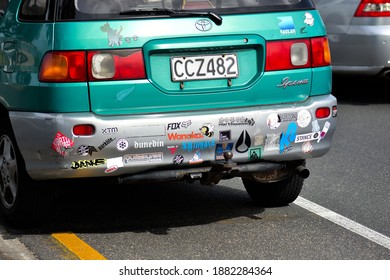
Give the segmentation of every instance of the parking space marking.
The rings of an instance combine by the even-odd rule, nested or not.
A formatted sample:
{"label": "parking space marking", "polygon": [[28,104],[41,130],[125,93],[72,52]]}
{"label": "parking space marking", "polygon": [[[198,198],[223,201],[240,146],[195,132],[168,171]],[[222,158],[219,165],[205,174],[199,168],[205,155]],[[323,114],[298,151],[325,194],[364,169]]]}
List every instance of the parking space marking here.
{"label": "parking space marking", "polygon": [[86,243],[76,235],[68,232],[69,233],[55,233],[51,234],[52,236],[62,244],[70,251],[76,255],[80,260],[106,260],[106,258]]}
{"label": "parking space marking", "polygon": [[390,250],[390,238],[380,233],[366,227],[332,211],[299,196],[293,203],[297,205],[328,220],[345,228],[352,232],[353,232],[382,246]]}

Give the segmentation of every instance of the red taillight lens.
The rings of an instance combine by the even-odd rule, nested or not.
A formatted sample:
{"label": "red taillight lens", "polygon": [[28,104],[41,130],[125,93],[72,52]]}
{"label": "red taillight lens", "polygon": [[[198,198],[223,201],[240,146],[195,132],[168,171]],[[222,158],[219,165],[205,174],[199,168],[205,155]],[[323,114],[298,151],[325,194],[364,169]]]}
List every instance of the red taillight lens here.
{"label": "red taillight lens", "polygon": [[329,43],[327,37],[320,37],[318,38],[312,38],[311,40],[312,52],[312,67],[317,67],[326,66],[330,65],[331,61],[331,56],[330,52]]}
{"label": "red taillight lens", "polygon": [[73,134],[77,136],[89,136],[94,134],[95,132],[95,127],[93,125],[87,124],[83,124],[81,125],[77,125],[73,127]]}
{"label": "red taillight lens", "polygon": [[270,71],[294,69],[302,68],[328,66],[331,62],[330,51],[327,37],[316,38],[301,40],[297,40],[277,41],[267,42],[266,49],[266,63],[265,70]]}
{"label": "red taillight lens", "polygon": [[136,49],[134,50],[118,50],[96,51],[92,51],[88,52],[88,72],[89,80],[93,81],[102,80],[114,80],[137,79],[141,79],[146,77],[143,55],[141,49]]}
{"label": "red taillight lens", "polygon": [[84,51],[53,51],[55,52],[50,52],[45,55],[42,61],[39,74],[39,80],[43,82],[79,82],[86,81],[86,55]]}
{"label": "red taillight lens", "polygon": [[310,66],[310,40],[289,40],[287,41],[276,41],[268,42],[266,46],[266,65],[265,70],[267,71],[284,70],[296,68],[302,68]]}
{"label": "red taillight lens", "polygon": [[316,110],[316,118],[319,119],[328,118],[330,115],[330,108],[326,107],[321,107]]}
{"label": "red taillight lens", "polygon": [[356,18],[357,17],[389,17],[390,15],[390,4],[389,0],[362,0],[357,9],[355,13]]}

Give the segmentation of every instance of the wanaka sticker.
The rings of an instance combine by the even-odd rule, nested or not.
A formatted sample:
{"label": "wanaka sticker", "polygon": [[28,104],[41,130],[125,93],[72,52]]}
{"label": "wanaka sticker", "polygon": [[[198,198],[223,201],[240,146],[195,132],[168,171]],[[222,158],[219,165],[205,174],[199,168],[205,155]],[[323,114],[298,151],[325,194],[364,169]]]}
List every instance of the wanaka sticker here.
{"label": "wanaka sticker", "polygon": [[72,140],[60,132],[57,132],[52,144],[52,149],[62,156],[67,156],[69,149],[73,147],[74,143]]}

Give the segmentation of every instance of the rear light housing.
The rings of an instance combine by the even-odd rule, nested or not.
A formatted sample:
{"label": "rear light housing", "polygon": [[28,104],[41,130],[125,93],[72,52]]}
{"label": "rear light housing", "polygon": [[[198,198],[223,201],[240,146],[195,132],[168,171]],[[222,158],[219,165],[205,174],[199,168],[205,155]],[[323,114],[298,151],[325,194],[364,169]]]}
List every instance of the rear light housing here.
{"label": "rear light housing", "polygon": [[39,75],[40,82],[82,82],[108,80],[129,80],[146,78],[146,75],[143,56],[141,49],[127,49],[123,50],[85,51],[56,51],[48,52],[44,57],[41,64]]}
{"label": "rear light housing", "polygon": [[322,119],[327,118],[329,117],[331,112],[330,108],[326,107],[320,107],[322,108],[318,108],[315,113],[317,119]]}
{"label": "rear light housing", "polygon": [[95,128],[93,125],[89,124],[82,124],[80,125],[75,125],[73,128],[73,134],[76,136],[89,136],[94,134],[95,132]]}
{"label": "rear light housing", "polygon": [[266,60],[265,71],[271,71],[284,70],[315,67],[330,66],[331,60],[329,45],[327,37],[319,37],[317,38],[294,40],[275,41],[267,42],[266,47]]}
{"label": "rear light housing", "polygon": [[355,17],[389,17],[390,15],[390,4],[389,0],[362,0],[357,9],[355,13]]}

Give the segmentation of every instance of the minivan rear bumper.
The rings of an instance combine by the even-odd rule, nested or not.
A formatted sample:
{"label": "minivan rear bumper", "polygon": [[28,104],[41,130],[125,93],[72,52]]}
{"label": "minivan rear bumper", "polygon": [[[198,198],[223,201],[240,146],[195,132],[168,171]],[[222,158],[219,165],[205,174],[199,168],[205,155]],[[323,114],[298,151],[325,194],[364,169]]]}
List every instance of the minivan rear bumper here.
{"label": "minivan rear bumper", "polygon": [[[232,152],[232,162],[239,164],[258,164],[262,162],[283,162],[323,156],[331,149],[332,138],[336,128],[337,99],[330,94],[310,97],[303,102],[263,106],[243,107],[203,111],[188,111],[160,114],[100,116],[90,112],[66,114],[10,111],[10,118],[17,144],[25,162],[27,172],[35,180],[70,178],[103,177],[134,175],[153,170],[173,170],[189,168],[202,168],[226,161],[223,152]],[[73,133],[74,125],[91,125],[96,129],[92,135],[80,136]],[[315,118],[317,108],[329,108],[330,115],[320,119]]]}

